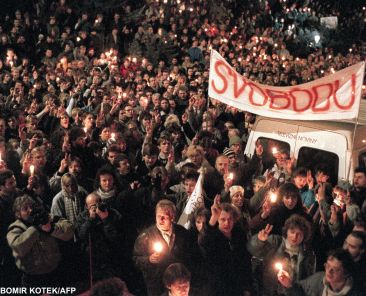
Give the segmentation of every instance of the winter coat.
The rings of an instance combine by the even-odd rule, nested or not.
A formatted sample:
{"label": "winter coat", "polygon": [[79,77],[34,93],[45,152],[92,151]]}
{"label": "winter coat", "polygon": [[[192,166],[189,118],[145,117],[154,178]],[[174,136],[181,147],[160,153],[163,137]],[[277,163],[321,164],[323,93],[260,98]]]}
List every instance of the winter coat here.
{"label": "winter coat", "polygon": [[251,264],[250,255],[246,248],[246,235],[238,222],[233,229],[231,239],[227,238],[216,226],[213,227],[209,225],[207,227],[200,238],[199,242],[202,249],[209,268],[207,272],[210,278],[210,287],[211,295],[223,296],[228,295],[228,296],[243,295],[243,291],[251,291],[252,287],[251,268]]}
{"label": "winter coat", "polygon": [[74,236],[74,230],[72,224],[68,221],[64,219],[60,219],[55,223],[53,225],[53,229],[51,233],[47,233],[40,230],[34,226],[27,226],[22,220],[18,219],[9,226],[7,237],[8,243],[12,250],[13,255],[15,258],[17,267],[27,274],[34,275],[43,275],[51,272],[57,268],[61,259],[61,255],[59,249],[57,238],[67,242]]}
{"label": "winter coat", "polygon": [[[294,284],[290,289],[286,289],[285,295],[290,296],[323,296],[324,284],[323,280],[325,276],[325,272],[318,272],[311,276]],[[360,296],[365,295],[364,292],[359,290],[355,287],[353,287],[346,296]]]}
{"label": "winter coat", "polygon": [[[270,235],[267,241],[262,241],[258,239],[258,235],[253,235],[248,245],[248,251],[254,256],[263,260],[263,295],[276,295],[276,291],[281,293],[282,288],[277,279],[277,272],[274,268],[275,263],[279,261],[284,265],[284,270],[289,271],[292,275],[290,264],[290,255],[285,252],[286,246],[284,237],[277,235]],[[316,265],[315,262],[315,255],[311,250],[305,249],[304,245],[301,245],[300,247],[294,272],[297,280],[303,279],[314,273]]]}

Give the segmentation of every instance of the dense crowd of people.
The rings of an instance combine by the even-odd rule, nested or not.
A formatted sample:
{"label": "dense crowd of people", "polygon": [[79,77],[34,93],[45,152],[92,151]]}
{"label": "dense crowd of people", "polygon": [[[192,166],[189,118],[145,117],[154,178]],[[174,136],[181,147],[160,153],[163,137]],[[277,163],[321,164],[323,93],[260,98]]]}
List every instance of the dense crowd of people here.
{"label": "dense crowd of people", "polygon": [[[362,162],[355,170],[352,184],[345,181],[331,182],[329,163],[318,163],[316,167],[299,167],[284,146],[272,154],[271,143],[257,141],[254,156],[244,155],[245,144],[256,116],[208,97],[210,50],[215,49],[242,75],[255,82],[277,86],[297,85],[323,77],[366,59],[366,10],[361,1],[256,1],[172,0],[138,1],[106,1],[39,0],[21,2],[0,12],[0,286],[48,287],[75,286],[80,293],[90,288],[89,295],[304,295],[364,295],[366,266],[366,164]],[[203,204],[189,218],[189,230],[177,223],[202,180]],[[337,17],[337,27],[333,29],[320,24],[320,18]]]}

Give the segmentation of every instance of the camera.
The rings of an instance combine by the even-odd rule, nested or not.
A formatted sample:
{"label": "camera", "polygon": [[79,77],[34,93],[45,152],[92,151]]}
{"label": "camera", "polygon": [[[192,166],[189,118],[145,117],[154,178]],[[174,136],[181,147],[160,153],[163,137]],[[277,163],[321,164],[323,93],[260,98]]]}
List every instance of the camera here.
{"label": "camera", "polygon": [[108,206],[107,203],[106,203],[102,201],[100,202],[95,206],[102,212],[106,212],[108,210]]}
{"label": "camera", "polygon": [[32,221],[33,225],[37,226],[40,225],[44,225],[48,223],[49,221],[49,213],[41,206],[37,206],[39,207],[34,207],[31,213]]}
{"label": "camera", "polygon": [[154,188],[158,189],[156,190],[161,190],[162,174],[163,173],[159,172],[154,176],[152,176],[151,181],[152,184]]}

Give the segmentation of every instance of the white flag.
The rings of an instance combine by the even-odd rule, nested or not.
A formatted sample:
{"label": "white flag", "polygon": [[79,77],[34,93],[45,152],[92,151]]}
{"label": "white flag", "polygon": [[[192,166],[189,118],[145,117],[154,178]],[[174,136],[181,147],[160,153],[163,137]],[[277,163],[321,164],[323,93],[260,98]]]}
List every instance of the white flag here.
{"label": "white flag", "polygon": [[178,224],[181,225],[187,229],[189,229],[191,225],[190,218],[189,220],[190,217],[195,211],[197,209],[204,206],[203,185],[203,173],[201,173],[198,179],[194,189],[190,197],[189,198],[185,208],[178,221]]}

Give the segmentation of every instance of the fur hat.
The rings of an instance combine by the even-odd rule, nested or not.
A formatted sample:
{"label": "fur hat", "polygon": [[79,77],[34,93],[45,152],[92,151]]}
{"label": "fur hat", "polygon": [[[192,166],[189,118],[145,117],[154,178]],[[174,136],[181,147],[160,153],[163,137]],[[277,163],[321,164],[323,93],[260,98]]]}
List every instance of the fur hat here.
{"label": "fur hat", "polygon": [[242,186],[234,185],[235,186],[231,186],[229,190],[230,194],[230,197],[232,197],[237,193],[239,192],[243,194],[241,195],[244,195],[244,188]]}

